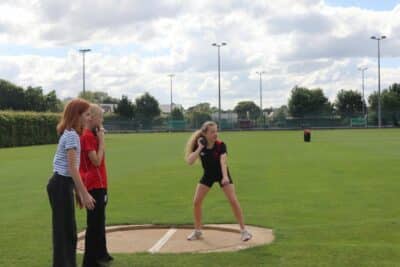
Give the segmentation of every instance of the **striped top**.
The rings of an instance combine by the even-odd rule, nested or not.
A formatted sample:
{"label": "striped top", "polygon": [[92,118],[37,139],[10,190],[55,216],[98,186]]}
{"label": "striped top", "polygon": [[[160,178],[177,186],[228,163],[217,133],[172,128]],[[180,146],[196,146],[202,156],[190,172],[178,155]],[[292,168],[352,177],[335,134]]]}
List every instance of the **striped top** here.
{"label": "striped top", "polygon": [[78,133],[73,129],[71,130],[65,130],[61,136],[59,140],[57,150],[53,162],[53,171],[63,176],[71,177],[71,174],[69,173],[68,166],[67,150],[71,149],[75,149],[77,153],[76,158],[76,166],[79,170],[81,148],[80,143],[80,139]]}

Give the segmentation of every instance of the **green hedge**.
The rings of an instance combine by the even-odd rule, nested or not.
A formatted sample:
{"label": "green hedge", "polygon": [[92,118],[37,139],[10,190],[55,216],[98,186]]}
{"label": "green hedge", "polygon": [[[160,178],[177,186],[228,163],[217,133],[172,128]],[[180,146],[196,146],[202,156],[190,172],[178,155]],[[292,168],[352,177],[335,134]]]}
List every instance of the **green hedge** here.
{"label": "green hedge", "polygon": [[7,111],[0,111],[0,147],[28,146],[29,145],[48,144],[57,143],[58,139],[56,128],[60,114],[52,113],[19,112]]}

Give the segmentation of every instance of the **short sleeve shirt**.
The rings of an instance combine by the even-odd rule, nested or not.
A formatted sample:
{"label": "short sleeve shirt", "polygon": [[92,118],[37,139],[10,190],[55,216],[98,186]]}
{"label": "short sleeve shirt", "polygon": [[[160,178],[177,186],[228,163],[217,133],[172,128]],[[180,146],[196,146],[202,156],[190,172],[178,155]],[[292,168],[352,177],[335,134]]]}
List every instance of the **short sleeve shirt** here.
{"label": "short sleeve shirt", "polygon": [[77,132],[73,129],[71,130],[65,130],[61,136],[59,140],[56,152],[53,161],[53,171],[61,175],[71,177],[71,174],[69,173],[67,151],[70,149],[76,149],[76,165],[78,169],[80,162],[80,157],[81,149],[79,136]]}
{"label": "short sleeve shirt", "polygon": [[105,153],[99,166],[95,166],[91,161],[89,157],[89,152],[93,151],[98,152],[99,144],[97,136],[89,129],[85,129],[82,134],[80,138],[81,146],[82,148],[80,169],[79,170],[83,181],[87,189],[87,190],[107,188],[107,175],[105,163]]}
{"label": "short sleeve shirt", "polygon": [[[216,178],[220,178],[223,176],[221,166],[220,160],[221,156],[222,155],[227,153],[227,148],[225,143],[221,141],[217,140],[214,145],[211,149],[204,147],[202,151],[200,152],[200,156],[204,172],[204,176],[210,178],[214,179]],[[195,151],[197,148],[197,144],[194,149]]]}

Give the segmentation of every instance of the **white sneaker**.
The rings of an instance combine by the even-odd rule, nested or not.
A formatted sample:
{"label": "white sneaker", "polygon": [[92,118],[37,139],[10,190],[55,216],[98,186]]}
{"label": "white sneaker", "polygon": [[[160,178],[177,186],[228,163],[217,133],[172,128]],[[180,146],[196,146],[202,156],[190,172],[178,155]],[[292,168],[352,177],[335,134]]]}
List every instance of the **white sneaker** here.
{"label": "white sneaker", "polygon": [[200,239],[202,235],[202,232],[199,230],[194,230],[187,238],[188,241],[192,241]]}
{"label": "white sneaker", "polygon": [[241,240],[243,241],[247,241],[251,239],[252,238],[252,234],[246,229],[245,230],[241,230]]}

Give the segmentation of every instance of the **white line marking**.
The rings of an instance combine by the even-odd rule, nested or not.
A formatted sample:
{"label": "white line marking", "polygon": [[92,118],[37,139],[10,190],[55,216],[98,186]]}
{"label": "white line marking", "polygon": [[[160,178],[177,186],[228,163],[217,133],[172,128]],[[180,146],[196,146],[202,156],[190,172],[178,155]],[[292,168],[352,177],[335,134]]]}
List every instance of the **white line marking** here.
{"label": "white line marking", "polygon": [[178,230],[174,228],[172,228],[168,230],[163,237],[154,244],[148,251],[150,253],[155,253],[159,252],[159,251],[167,242],[175,233]]}

